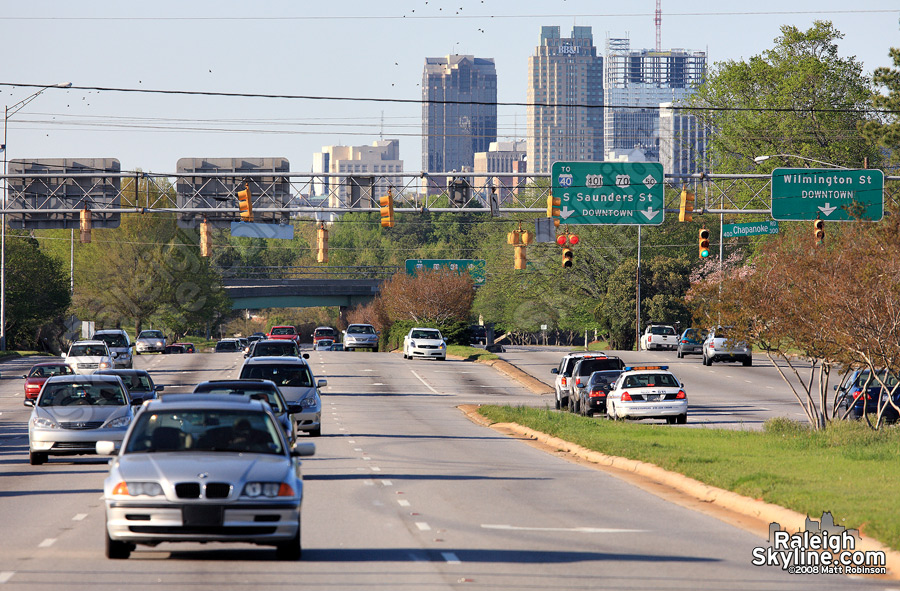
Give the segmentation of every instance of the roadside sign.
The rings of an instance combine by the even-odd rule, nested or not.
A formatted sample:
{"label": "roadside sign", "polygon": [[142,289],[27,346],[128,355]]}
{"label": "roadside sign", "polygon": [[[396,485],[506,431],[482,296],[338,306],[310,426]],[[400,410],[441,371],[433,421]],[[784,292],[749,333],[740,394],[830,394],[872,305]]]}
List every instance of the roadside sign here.
{"label": "roadside sign", "polygon": [[664,218],[664,176],[662,164],[653,162],[554,162],[551,169],[552,195],[561,199],[560,214],[560,224],[600,225],[604,224],[625,225],[660,225]]}
{"label": "roadside sign", "polygon": [[723,232],[722,237],[726,238],[759,235],[777,234],[779,230],[777,221],[771,220],[768,220],[759,222],[738,224],[727,224],[723,225]]}
{"label": "roadside sign", "polygon": [[821,219],[827,221],[853,221],[857,220],[880,221],[884,214],[884,201],[883,197],[884,175],[880,169],[841,169],[779,168],[773,170],[771,179],[772,193],[772,217],[777,220],[788,221]]}
{"label": "roadside sign", "polygon": [[447,268],[459,272],[467,272],[472,276],[475,286],[479,286],[485,283],[485,260],[461,259],[407,259],[405,263],[406,273],[410,275],[415,275],[417,271],[422,269],[437,270],[443,268]]}
{"label": "roadside sign", "polygon": [[253,222],[231,222],[231,235],[235,237],[243,237],[292,240],[294,237],[294,228],[292,224],[257,223]]}

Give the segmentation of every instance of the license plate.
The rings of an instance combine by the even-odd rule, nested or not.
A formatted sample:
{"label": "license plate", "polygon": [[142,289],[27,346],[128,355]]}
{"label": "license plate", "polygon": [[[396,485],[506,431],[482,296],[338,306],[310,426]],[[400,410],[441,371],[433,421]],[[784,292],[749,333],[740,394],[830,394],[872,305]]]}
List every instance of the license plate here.
{"label": "license plate", "polygon": [[214,526],[222,526],[224,521],[224,507],[217,505],[187,505],[182,508],[184,526],[203,526],[207,527]]}
{"label": "license plate", "polygon": [[661,395],[657,394],[649,394],[651,395],[646,395],[646,399],[647,401],[656,402],[660,400]]}

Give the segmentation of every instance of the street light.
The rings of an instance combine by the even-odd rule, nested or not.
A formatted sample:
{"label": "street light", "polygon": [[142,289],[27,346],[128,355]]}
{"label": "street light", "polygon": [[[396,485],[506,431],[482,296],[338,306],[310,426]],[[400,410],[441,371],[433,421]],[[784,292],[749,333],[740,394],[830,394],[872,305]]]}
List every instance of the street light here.
{"label": "street light", "polygon": [[50,88],[69,88],[73,85],[70,81],[43,87],[24,99],[10,106],[5,106],[4,117],[4,128],[2,149],[3,155],[3,166],[4,188],[2,208],[0,212],[0,351],[6,351],[6,334],[5,325],[6,315],[5,311],[6,291],[5,252],[6,224],[6,212],[8,204],[8,171],[7,138],[8,120],[46,90]]}
{"label": "street light", "polygon": [[755,157],[754,161],[759,164],[773,157],[797,158],[798,159],[837,168],[848,169],[848,167],[836,164],[818,160],[794,154],[776,154],[772,155],[763,155]]}

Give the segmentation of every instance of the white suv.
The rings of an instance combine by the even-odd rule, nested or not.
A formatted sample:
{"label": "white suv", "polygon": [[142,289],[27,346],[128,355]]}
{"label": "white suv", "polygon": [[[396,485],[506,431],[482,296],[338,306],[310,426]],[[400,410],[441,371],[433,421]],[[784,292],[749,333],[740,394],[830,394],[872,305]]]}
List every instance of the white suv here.
{"label": "white suv", "polygon": [[568,400],[569,394],[572,388],[570,383],[574,366],[579,359],[587,355],[598,355],[594,352],[583,351],[570,353],[563,357],[558,367],[551,369],[551,373],[556,375],[554,386],[555,390],[555,409],[568,408]]}
{"label": "white suv", "polygon": [[114,360],[115,368],[131,369],[133,367],[132,344],[125,330],[119,329],[105,329],[96,331],[91,340],[100,340],[105,341]]}
{"label": "white suv", "polygon": [[86,340],[73,343],[65,356],[66,364],[69,365],[75,374],[86,375],[92,374],[101,369],[113,369],[113,360],[106,343],[101,340]]}

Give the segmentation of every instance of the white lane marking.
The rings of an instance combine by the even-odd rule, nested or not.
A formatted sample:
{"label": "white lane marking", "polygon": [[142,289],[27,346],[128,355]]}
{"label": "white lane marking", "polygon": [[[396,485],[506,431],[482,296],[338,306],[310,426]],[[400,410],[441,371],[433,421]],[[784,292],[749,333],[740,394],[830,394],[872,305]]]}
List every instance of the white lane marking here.
{"label": "white lane marking", "polygon": [[354,448],[354,452],[355,451],[361,452],[362,450],[362,448]]}
{"label": "white lane marking", "polygon": [[410,506],[410,502],[408,500],[402,499],[398,499],[397,501],[400,506],[404,507],[408,507]]}
{"label": "white lane marking", "polygon": [[74,521],[79,521],[84,520],[87,516],[87,514],[83,514],[79,513],[81,514],[77,514],[71,519]]}
{"label": "white lane marking", "polygon": [[364,480],[364,485],[369,486],[374,486],[374,481],[367,479],[368,480]]}
{"label": "white lane marking", "polygon": [[775,388],[771,386],[767,386],[768,389],[775,389]]}
{"label": "white lane marking", "polygon": [[598,528],[587,527],[565,528],[543,527],[531,527],[504,525],[482,524],[481,527],[485,529],[490,529],[514,531],[530,531],[553,532],[597,533],[643,533],[648,530],[626,529]]}
{"label": "white lane marking", "polygon": [[47,538],[42,541],[38,546],[40,548],[44,548],[52,546],[55,542],[57,538]]}
{"label": "white lane marking", "polygon": [[375,370],[373,369],[364,369],[361,371],[368,372],[372,372]]}
{"label": "white lane marking", "polygon": [[386,480],[381,480],[382,484],[385,486],[392,486],[392,481],[390,480],[388,480],[384,479]]}
{"label": "white lane marking", "polygon": [[351,440],[348,440],[349,445],[350,444],[354,444],[356,443],[354,439],[349,439]]}
{"label": "white lane marking", "polygon": [[372,466],[371,469],[372,471],[379,472],[381,471],[381,469],[380,467]]}
{"label": "white lane marking", "polygon": [[427,558],[421,554],[409,553],[408,555],[410,559],[414,561],[415,562],[426,562]]}
{"label": "white lane marking", "polygon": [[416,524],[417,528],[421,531],[430,531],[431,527],[425,522],[416,522]]}
{"label": "white lane marking", "polygon": [[378,382],[370,384],[373,386],[383,386],[386,384],[382,383],[376,383]]}
{"label": "white lane marking", "polygon": [[410,370],[413,375],[424,385],[435,394],[439,394],[440,393],[431,386],[421,377],[414,370]]}
{"label": "white lane marking", "polygon": [[364,456],[361,458],[365,461],[370,461],[371,459],[371,457]]}
{"label": "white lane marking", "polygon": [[743,380],[747,383],[754,383],[753,381],[749,380]]}
{"label": "white lane marking", "polygon": [[0,584],[4,584],[8,582],[14,575],[16,571],[3,571],[1,572],[0,573]]}
{"label": "white lane marking", "polygon": [[461,564],[460,560],[455,553],[449,552],[442,552],[441,554],[442,556],[448,564]]}
{"label": "white lane marking", "polygon": [[466,371],[453,371],[437,370],[433,373],[442,373],[463,374],[471,374],[476,372]]}

